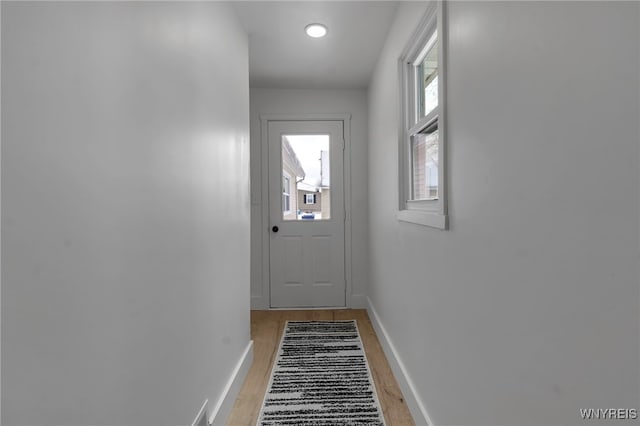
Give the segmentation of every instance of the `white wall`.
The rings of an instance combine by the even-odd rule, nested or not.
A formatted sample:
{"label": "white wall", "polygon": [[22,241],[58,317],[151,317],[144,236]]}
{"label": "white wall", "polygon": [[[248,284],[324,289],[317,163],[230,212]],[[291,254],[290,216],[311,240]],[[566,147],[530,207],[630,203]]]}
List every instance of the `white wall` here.
{"label": "white wall", "polygon": [[215,403],[249,341],[249,106],[247,38],[229,6],[215,3],[2,3],[2,381],[3,425],[190,425],[206,398]]}
{"label": "white wall", "polygon": [[639,3],[449,2],[449,24],[449,132],[450,232],[397,222],[397,60],[425,5],[411,3],[400,8],[372,81],[369,94],[369,171],[370,215],[370,298],[417,388],[418,395],[435,425],[579,425],[579,408],[640,408],[639,220],[639,49]]}
{"label": "white wall", "polygon": [[262,202],[266,206],[267,200],[261,199],[262,177],[261,154],[267,155],[266,149],[261,150],[260,131],[260,114],[304,114],[351,113],[351,201],[347,200],[347,209],[351,209],[353,216],[351,231],[352,243],[352,291],[350,296],[353,307],[364,307],[366,299],[368,260],[368,232],[367,191],[367,95],[365,90],[319,90],[289,89],[268,89],[252,88],[250,92],[251,108],[251,171],[252,209],[251,213],[252,239],[251,274],[251,304],[253,309],[265,309],[269,307],[268,283],[262,280],[262,238],[269,236],[262,225]]}

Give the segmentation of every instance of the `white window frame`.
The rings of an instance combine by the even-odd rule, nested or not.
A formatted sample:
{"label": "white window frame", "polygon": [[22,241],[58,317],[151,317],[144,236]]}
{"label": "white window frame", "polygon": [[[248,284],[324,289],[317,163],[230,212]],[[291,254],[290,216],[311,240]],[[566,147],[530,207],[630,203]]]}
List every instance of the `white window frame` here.
{"label": "white window frame", "polygon": [[[446,72],[445,1],[432,1],[428,6],[426,12],[399,59],[399,77],[401,100],[399,139],[399,201],[398,220],[441,229],[448,229],[447,197],[446,128]],[[438,136],[438,200],[412,200],[412,137],[437,122]],[[419,117],[420,112],[418,91],[417,69],[429,50],[434,34],[438,44],[438,106],[424,117]]]}
{"label": "white window frame", "polygon": [[[283,189],[282,194],[283,216],[292,212],[291,207],[292,209],[291,202],[291,181],[292,181],[291,177],[288,173],[283,170]],[[284,180],[288,178],[289,184],[289,193],[285,192],[284,187]],[[289,205],[289,210],[284,210],[285,201],[285,197],[288,197]]]}
{"label": "white window frame", "polygon": [[[314,205],[316,204],[315,197],[316,199],[316,194],[305,194],[304,193],[305,197],[304,201],[305,205]],[[309,196],[312,202],[308,202]]]}

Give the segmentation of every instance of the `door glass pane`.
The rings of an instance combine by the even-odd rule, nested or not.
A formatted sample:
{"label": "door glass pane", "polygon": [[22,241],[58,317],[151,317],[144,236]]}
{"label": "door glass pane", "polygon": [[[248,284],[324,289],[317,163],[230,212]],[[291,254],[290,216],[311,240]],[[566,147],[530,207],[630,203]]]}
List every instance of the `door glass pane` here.
{"label": "door glass pane", "polygon": [[423,133],[419,133],[412,137],[412,200],[434,200],[438,199],[438,130],[432,128]]}
{"label": "door glass pane", "polygon": [[303,221],[326,220],[331,218],[331,201],[329,140],[329,135],[282,135],[282,156],[283,196],[282,200],[283,210],[283,220],[298,220]]}

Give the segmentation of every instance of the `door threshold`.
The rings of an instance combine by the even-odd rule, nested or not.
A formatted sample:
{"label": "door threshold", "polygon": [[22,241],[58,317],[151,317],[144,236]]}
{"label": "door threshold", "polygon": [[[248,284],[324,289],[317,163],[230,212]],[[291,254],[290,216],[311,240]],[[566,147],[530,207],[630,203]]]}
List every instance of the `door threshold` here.
{"label": "door threshold", "polygon": [[344,310],[351,309],[351,308],[344,306],[346,307],[271,307],[266,310],[270,310],[275,311],[279,310],[283,311],[300,310]]}

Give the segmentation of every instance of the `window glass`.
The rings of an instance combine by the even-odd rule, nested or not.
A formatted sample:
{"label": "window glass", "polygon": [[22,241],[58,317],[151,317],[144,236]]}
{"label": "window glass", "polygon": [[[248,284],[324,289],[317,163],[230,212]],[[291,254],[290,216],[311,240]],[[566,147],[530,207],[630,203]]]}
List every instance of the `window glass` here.
{"label": "window glass", "polygon": [[438,132],[437,128],[431,128],[422,132],[418,133],[412,137],[412,200],[434,200],[438,199]]}
{"label": "window glass", "polygon": [[419,118],[425,117],[438,106],[438,41],[434,34],[427,45],[428,50],[425,56],[422,60],[417,68],[417,73],[418,83],[416,87],[418,91],[417,98],[419,102]]}
{"label": "window glass", "polygon": [[283,175],[283,212],[285,215],[291,210],[290,207],[290,177],[286,175]]}

